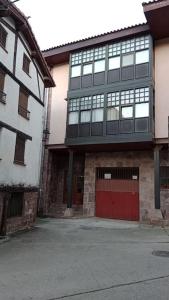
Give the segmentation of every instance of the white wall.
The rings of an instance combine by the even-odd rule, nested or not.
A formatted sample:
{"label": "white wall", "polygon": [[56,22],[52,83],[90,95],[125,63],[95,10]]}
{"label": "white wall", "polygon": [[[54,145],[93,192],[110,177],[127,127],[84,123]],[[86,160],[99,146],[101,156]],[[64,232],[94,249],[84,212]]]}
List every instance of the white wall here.
{"label": "white wall", "polygon": [[13,58],[14,54],[15,38],[15,34],[6,27],[5,25],[1,24],[4,28],[8,34],[7,37],[6,48],[6,52],[1,46],[0,49],[0,62],[2,62],[12,73],[13,71]]}
{"label": "white wall", "polygon": [[50,129],[49,144],[64,144],[65,135],[66,131],[67,106],[67,101],[66,103],[65,99],[67,96],[68,86],[69,66],[68,64],[65,64],[56,66],[52,69],[52,75],[56,84],[56,87],[52,89],[51,96],[49,101],[51,106],[50,108],[51,112],[50,117]]}
{"label": "white wall", "polygon": [[[42,142],[43,122],[44,108],[34,97],[34,95],[43,101],[44,84],[40,76],[37,77],[36,63],[31,62],[30,67],[30,77],[22,70],[23,62],[23,55],[24,53],[29,56],[29,50],[25,49],[23,44],[19,38],[18,43],[16,61],[16,71],[15,75],[33,94],[30,95],[28,101],[28,109],[30,112],[30,119],[28,120],[18,114],[18,107],[20,86],[15,79],[10,76],[10,74],[6,74],[5,79],[4,91],[6,94],[6,104],[0,103],[0,121],[23,133],[32,137],[32,141],[26,139],[25,150],[25,166],[18,165],[14,163],[16,137],[16,133],[4,128],[0,128],[0,185],[18,185],[22,184],[25,186],[38,186],[39,182],[40,164],[41,158]],[[8,31],[7,49],[8,53],[6,52],[0,47],[0,61],[13,73],[14,43],[15,39],[15,34],[8,29],[4,28]],[[9,18],[8,23],[14,25]],[[38,79],[39,78],[39,87],[38,85]],[[40,86],[40,94],[39,92],[39,88]],[[38,95],[41,94],[41,97]]]}

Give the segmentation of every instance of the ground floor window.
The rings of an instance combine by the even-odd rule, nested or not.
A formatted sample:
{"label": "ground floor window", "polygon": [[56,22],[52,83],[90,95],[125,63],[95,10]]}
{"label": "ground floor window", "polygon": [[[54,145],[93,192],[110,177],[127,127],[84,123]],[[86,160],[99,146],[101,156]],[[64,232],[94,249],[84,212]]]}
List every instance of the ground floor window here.
{"label": "ground floor window", "polygon": [[22,192],[13,192],[12,194],[11,192],[10,200],[9,198],[8,202],[7,217],[9,218],[22,216],[23,212],[24,193]]}
{"label": "ground floor window", "polygon": [[169,166],[161,166],[160,169],[160,185],[161,189],[169,189]]}

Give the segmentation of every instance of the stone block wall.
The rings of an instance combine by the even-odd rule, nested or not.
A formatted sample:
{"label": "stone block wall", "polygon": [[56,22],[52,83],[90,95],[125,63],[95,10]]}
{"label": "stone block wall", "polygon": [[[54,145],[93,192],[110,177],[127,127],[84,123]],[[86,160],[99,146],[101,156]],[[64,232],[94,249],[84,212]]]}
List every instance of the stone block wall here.
{"label": "stone block wall", "polygon": [[95,188],[96,172],[96,168],[101,167],[139,167],[139,189],[140,221],[145,222],[151,223],[158,222],[162,220],[162,215],[160,210],[156,210],[154,206],[154,168],[153,151],[135,151],[133,152],[116,152],[94,153],[86,153],[85,168],[84,193],[83,205],[83,209],[84,215],[89,216],[95,216]]}
{"label": "stone block wall", "polygon": [[20,217],[9,218],[8,217],[6,226],[7,230],[7,234],[12,233],[17,231],[22,230],[30,229],[33,225],[36,219],[37,211],[37,206],[38,192],[25,192],[24,195],[24,200],[23,215]]}

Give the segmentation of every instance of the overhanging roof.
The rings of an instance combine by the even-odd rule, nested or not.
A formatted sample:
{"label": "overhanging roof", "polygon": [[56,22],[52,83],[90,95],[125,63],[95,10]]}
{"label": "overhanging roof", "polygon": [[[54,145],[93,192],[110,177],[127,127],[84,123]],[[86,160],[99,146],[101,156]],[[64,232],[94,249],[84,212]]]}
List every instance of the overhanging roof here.
{"label": "overhanging roof", "polygon": [[169,0],[158,0],[154,1],[151,1],[147,3],[143,3],[144,12],[152,34],[155,39],[159,39],[169,37]]}
{"label": "overhanging roof", "polygon": [[43,55],[46,60],[48,64],[48,65],[52,67],[53,65],[62,63],[70,61],[69,60],[69,54],[74,51],[85,48],[103,44],[112,41],[116,41],[123,38],[128,38],[136,35],[148,33],[150,30],[149,25],[145,23],[141,24],[140,24],[125,28],[118,30],[113,31],[99,35],[80,40],[62,45],[48,49],[43,51]]}
{"label": "overhanging roof", "polygon": [[27,18],[26,17],[17,7],[8,0],[0,0],[0,17],[9,17],[13,18],[16,24],[16,26],[17,30],[22,32],[29,45],[32,52],[32,57],[34,57],[37,61],[42,73],[44,77],[44,82],[46,87],[54,87],[55,85],[54,81],[51,75],[45,60],[43,57],[33,32]]}

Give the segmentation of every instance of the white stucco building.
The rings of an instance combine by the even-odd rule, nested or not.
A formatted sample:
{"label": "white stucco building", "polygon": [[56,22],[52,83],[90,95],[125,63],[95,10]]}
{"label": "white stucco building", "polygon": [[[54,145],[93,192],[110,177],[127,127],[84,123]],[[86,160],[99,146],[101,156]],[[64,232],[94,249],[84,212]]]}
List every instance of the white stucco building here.
{"label": "white stucco building", "polygon": [[0,0],[0,234],[17,230],[30,226],[35,219],[40,175],[43,129],[44,121],[45,93],[45,88],[54,86],[54,82],[45,63],[33,33],[27,19],[16,7],[7,0]]}

